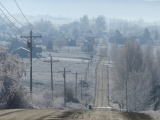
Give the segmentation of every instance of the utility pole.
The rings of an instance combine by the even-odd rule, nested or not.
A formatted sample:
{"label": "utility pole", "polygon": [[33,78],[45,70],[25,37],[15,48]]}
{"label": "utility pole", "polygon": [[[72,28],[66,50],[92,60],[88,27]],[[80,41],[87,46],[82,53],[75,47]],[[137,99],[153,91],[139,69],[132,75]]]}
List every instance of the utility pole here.
{"label": "utility pole", "polygon": [[22,36],[22,34],[20,38],[25,38],[30,40],[27,42],[28,49],[29,47],[30,49],[30,94],[32,94],[32,47],[33,49],[32,44],[32,40],[38,38],[42,38],[41,34],[40,36],[32,36],[32,29],[30,32],[30,36]]}
{"label": "utility pole", "polygon": [[81,101],[82,99],[82,86],[83,88],[82,84],[83,86],[82,81],[82,77],[81,80]]}
{"label": "utility pole", "polygon": [[77,70],[76,72],[76,84],[75,89],[76,87],[75,92],[75,97],[77,100]]}
{"label": "utility pole", "polygon": [[108,85],[107,84],[108,88],[108,107],[109,105],[109,73],[108,68],[109,68],[107,64],[107,73]]}
{"label": "utility pole", "polygon": [[64,102],[66,106],[66,75],[65,71],[66,72],[64,67],[64,75],[63,73],[64,81]]}
{"label": "utility pole", "polygon": [[76,77],[75,81],[76,79],[75,84],[75,97],[77,100],[77,82],[78,74],[76,70],[76,73],[71,73],[74,74],[75,74],[75,79]]}
{"label": "utility pole", "polygon": [[59,62],[59,60],[53,60],[51,55],[50,60],[51,61],[46,60],[48,61],[43,61],[46,62],[50,62],[51,72],[51,85],[52,95],[52,99],[53,97],[53,87],[54,89],[53,80],[53,62]]}
{"label": "utility pole", "polygon": [[53,98],[53,78],[52,65],[52,57],[50,57],[51,63],[51,84],[52,96],[52,100]]}
{"label": "utility pole", "polygon": [[64,103],[66,106],[66,73],[68,72],[72,72],[70,71],[66,71],[64,67],[64,71],[60,71],[58,72],[63,72],[64,84]]}

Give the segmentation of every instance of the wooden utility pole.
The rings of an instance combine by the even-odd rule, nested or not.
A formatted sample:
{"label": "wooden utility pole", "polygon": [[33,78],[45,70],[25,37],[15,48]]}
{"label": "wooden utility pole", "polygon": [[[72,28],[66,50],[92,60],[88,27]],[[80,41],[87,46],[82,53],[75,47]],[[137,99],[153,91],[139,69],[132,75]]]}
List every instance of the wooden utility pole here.
{"label": "wooden utility pole", "polygon": [[75,97],[77,100],[77,82],[78,74],[76,70],[76,73],[71,73],[74,74],[75,74]]}
{"label": "wooden utility pole", "polygon": [[72,72],[70,71],[66,71],[64,67],[64,71],[60,71],[58,72],[63,72],[64,84],[64,103],[66,106],[66,73],[68,72]]}
{"label": "wooden utility pole", "polygon": [[108,88],[108,107],[109,105],[109,69],[108,71],[109,66],[107,64],[107,74],[108,84],[107,82],[108,86],[107,84]]}
{"label": "wooden utility pole", "polygon": [[64,74],[63,72],[64,82],[64,102],[66,106],[66,78],[65,67],[64,70]]}
{"label": "wooden utility pole", "polygon": [[32,44],[32,40],[38,38],[42,38],[42,36],[32,36],[32,29],[30,32],[30,36],[22,36],[19,38],[25,38],[29,40],[27,43],[28,48],[30,48],[30,94],[32,94],[32,47],[33,49]]}
{"label": "wooden utility pole", "polygon": [[52,57],[50,57],[51,63],[51,84],[52,96],[52,100],[53,98],[53,78],[52,65]]}
{"label": "wooden utility pole", "polygon": [[52,95],[52,99],[53,97],[53,90],[54,86],[53,81],[53,63],[55,62],[59,62],[59,60],[53,60],[52,57],[51,55],[50,60],[46,60],[43,62],[50,62],[51,74],[51,85]]}
{"label": "wooden utility pole", "polygon": [[81,80],[81,101],[82,99],[82,88],[83,86],[82,81],[82,77]]}
{"label": "wooden utility pole", "polygon": [[75,89],[76,87],[75,92],[75,97],[77,100],[77,70],[76,72],[76,84]]}

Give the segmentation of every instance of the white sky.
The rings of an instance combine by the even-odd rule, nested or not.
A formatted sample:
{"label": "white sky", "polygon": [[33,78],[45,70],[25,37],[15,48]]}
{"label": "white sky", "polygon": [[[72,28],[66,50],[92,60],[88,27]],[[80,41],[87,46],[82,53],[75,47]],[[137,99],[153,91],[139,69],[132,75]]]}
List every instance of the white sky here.
{"label": "white sky", "polygon": [[[43,15],[47,14],[53,16],[57,16],[55,17],[61,16],[70,17],[74,18],[74,17],[78,18],[85,14],[86,14],[90,17],[101,15],[103,15],[107,17],[112,17],[127,19],[132,19],[132,20],[141,18],[147,21],[160,21],[160,0],[17,0],[17,1],[23,12],[27,15]],[[13,0],[0,0],[0,1],[12,14],[19,13],[21,13],[20,12],[17,7]]]}

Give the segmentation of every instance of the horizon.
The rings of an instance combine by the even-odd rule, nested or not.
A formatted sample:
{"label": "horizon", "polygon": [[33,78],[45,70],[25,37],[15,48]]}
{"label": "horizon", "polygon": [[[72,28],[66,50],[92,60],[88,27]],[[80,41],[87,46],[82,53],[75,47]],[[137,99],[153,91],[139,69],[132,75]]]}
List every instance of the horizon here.
{"label": "horizon", "polygon": [[[102,15],[109,18],[116,18],[128,20],[133,20],[131,21],[142,19],[147,22],[151,22],[160,21],[159,9],[160,7],[160,0],[139,0],[141,1],[135,0],[120,0],[122,1],[114,0],[113,1],[107,0],[103,0],[99,1],[95,0],[86,0],[88,1],[80,0],[75,1],[71,0],[66,1],[64,0],[47,0],[43,1],[33,0],[35,1],[27,0],[28,1],[22,0],[17,0],[17,2],[24,13],[25,15],[30,16],[39,16],[44,15],[42,16],[48,15],[54,17],[66,17],[75,19],[79,18],[84,15],[88,15],[90,19],[91,18],[99,16],[97,15]],[[7,0],[2,0],[1,2],[7,9],[11,14],[19,14],[20,12],[13,0],[11,1]]]}

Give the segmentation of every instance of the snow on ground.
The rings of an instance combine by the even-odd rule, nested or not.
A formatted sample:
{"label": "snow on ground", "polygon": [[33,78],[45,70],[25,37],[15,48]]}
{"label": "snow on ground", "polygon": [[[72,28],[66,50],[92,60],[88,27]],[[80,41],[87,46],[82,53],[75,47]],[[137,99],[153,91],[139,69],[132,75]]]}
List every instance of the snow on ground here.
{"label": "snow on ground", "polygon": [[[33,58],[33,97],[32,101],[34,105],[35,108],[63,108],[64,104],[63,93],[64,89],[63,88],[64,84],[63,71],[65,66],[66,71],[71,71],[66,73],[66,84],[67,88],[71,88],[74,92],[75,90],[75,86],[76,78],[75,74],[77,70],[78,76],[78,100],[84,104],[88,104],[93,101],[94,92],[95,84],[94,86],[95,80],[95,70],[99,57],[95,54],[93,60],[90,60],[90,56],[86,53],[82,52],[80,47],[69,47],[69,51],[68,52],[68,47],[63,47],[60,51],[56,52],[52,52],[44,51],[42,54],[42,58],[36,59],[38,58]],[[54,61],[55,60],[60,60],[57,62],[53,62],[53,74],[54,88],[53,99],[52,101],[51,84],[51,68],[49,60],[50,60],[50,56],[52,56]],[[29,65],[26,71],[26,76],[24,76],[23,80],[23,84],[28,88],[29,88],[30,76],[30,69]],[[82,92],[83,96],[81,101],[80,92],[81,91],[80,87],[80,83],[81,79],[85,81],[89,84],[89,87],[83,87],[83,88]],[[27,58],[28,59],[23,59],[23,62],[28,63],[29,63],[29,59]],[[67,105],[72,107],[71,103]],[[86,107],[81,107],[84,108]]]}

